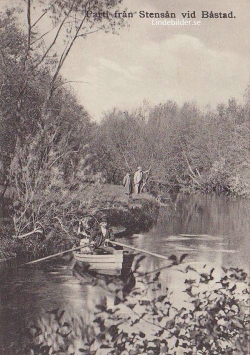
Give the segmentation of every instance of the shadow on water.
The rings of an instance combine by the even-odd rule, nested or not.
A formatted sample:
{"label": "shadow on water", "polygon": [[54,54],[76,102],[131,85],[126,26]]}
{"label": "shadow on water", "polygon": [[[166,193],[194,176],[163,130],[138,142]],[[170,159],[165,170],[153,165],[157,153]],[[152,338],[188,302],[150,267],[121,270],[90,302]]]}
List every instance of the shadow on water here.
{"label": "shadow on water", "polygon": [[[203,324],[207,318],[212,325],[210,332],[220,354],[225,353],[221,344],[219,326],[229,336],[223,324],[230,330],[236,329],[241,343],[238,347],[244,349],[246,337],[244,332],[247,325],[237,299],[240,294],[248,298],[245,273],[237,267],[247,270],[250,228],[249,221],[249,200],[230,200],[224,197],[208,196],[188,196],[178,195],[175,202],[175,208],[162,208],[157,225],[149,233],[135,235],[129,239],[123,238],[122,242],[166,256],[174,255],[177,265],[183,255],[188,254],[180,265],[170,267],[168,262],[152,257],[136,257],[133,264],[133,272],[118,278],[111,276],[96,277],[92,272],[83,273],[82,270],[71,270],[71,259],[59,259],[19,269],[13,274],[2,280],[0,292],[0,354],[5,355],[17,355],[84,354],[89,355],[101,346],[108,347],[115,343],[121,354],[125,345],[128,350],[136,343],[142,352],[145,347],[154,349],[154,354],[158,354],[165,347],[165,354],[173,354],[178,347],[193,346],[190,338],[187,346],[180,336],[179,343],[173,333],[184,329],[191,338],[189,325],[195,328],[204,345],[209,346],[209,341],[200,330],[199,321]],[[218,296],[230,310],[229,321],[215,302]],[[232,354],[246,354],[246,352],[236,349]],[[161,339],[167,339],[168,345],[161,343]],[[146,344],[145,339],[158,341]],[[211,312],[207,313],[208,298]],[[223,268],[236,267],[229,272]],[[194,318],[192,312],[201,312]],[[219,312],[219,317],[211,318]],[[190,353],[198,352],[192,348]]]}
{"label": "shadow on water", "polygon": [[[72,354],[72,347],[81,349],[88,344],[95,334],[101,333],[99,324],[94,322],[97,313],[102,309],[121,302],[131,291],[134,287],[136,282],[133,272],[127,269],[118,276],[114,275],[103,275],[77,267],[71,270],[70,258],[44,262],[43,263],[21,268],[16,272],[4,279],[1,286],[0,299],[0,354],[5,355],[51,354],[52,350],[62,354]],[[33,349],[33,342],[37,347]]]}
{"label": "shadow on water", "polygon": [[105,272],[102,274],[97,273],[88,269],[88,267],[84,268],[76,264],[73,270],[73,275],[79,280],[82,285],[91,285],[95,287],[99,287],[103,289],[103,291],[109,293],[113,295],[121,301],[130,293],[135,286],[136,280],[132,270],[126,270],[126,272],[121,272],[120,274],[116,275],[105,274]]}
{"label": "shadow on water", "polygon": [[[248,297],[247,284],[247,274],[241,269],[223,269],[221,275],[216,275],[214,268],[204,266],[201,271],[182,263],[175,265],[173,269],[184,276],[182,284],[182,304],[176,303],[176,296],[164,281],[165,277],[163,270],[153,270],[153,265],[148,258],[138,255],[133,266],[133,272],[116,280],[113,276],[101,277],[80,271],[73,271],[74,277],[71,270],[65,265],[47,263],[41,268],[32,268],[22,270],[5,285],[1,298],[5,303],[5,307],[1,309],[1,322],[3,327],[3,316],[8,321],[9,329],[3,328],[1,343],[2,354],[14,355],[46,355],[59,354],[70,355],[83,354],[87,355],[124,354],[145,354],[164,355],[183,354],[183,350],[193,354],[206,349],[207,353],[243,355],[247,353],[248,338],[247,333],[249,321],[245,311]],[[11,281],[18,288],[14,291],[8,293]],[[124,293],[124,283],[130,288]],[[150,267],[146,272],[144,262]],[[172,268],[168,265],[165,270]]]}

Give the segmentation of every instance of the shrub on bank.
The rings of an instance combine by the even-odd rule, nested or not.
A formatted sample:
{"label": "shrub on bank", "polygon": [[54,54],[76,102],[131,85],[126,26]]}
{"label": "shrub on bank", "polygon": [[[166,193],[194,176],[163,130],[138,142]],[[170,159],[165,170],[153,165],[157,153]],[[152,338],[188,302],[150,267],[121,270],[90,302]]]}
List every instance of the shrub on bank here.
{"label": "shrub on bank", "polygon": [[16,355],[28,355],[32,354],[41,355],[47,355],[61,353],[65,355],[81,353],[87,355],[187,355],[247,355],[249,347],[249,291],[246,272],[240,269],[223,269],[220,277],[216,279],[214,275],[214,269],[205,269],[201,272],[190,266],[186,266],[182,270],[186,275],[183,287],[186,298],[182,303],[182,307],[176,305],[171,297],[171,290],[164,289],[159,272],[142,275],[135,270],[137,278],[137,285],[125,299],[121,300],[116,293],[113,305],[97,305],[94,323],[86,325],[80,315],[73,317],[58,309],[52,311],[26,328],[22,340],[22,347],[17,350]]}
{"label": "shrub on bank", "polygon": [[[20,256],[26,255],[35,258],[49,254],[57,250],[62,250],[67,246],[71,246],[78,240],[77,231],[78,221],[87,215],[91,215],[98,221],[103,214],[106,214],[109,218],[111,226],[123,225],[126,229],[125,233],[129,234],[138,232],[148,230],[156,220],[158,212],[158,205],[153,197],[147,194],[143,194],[130,201],[124,193],[123,186],[102,184],[97,183],[86,186],[76,186],[75,189],[69,189],[49,186],[36,195],[32,195],[32,201],[25,201],[21,198],[14,201],[11,213],[13,227],[10,230],[6,224],[6,229],[2,231],[0,251],[3,256],[13,252]],[[35,230],[37,226],[43,230],[43,234],[38,234],[34,233],[21,239],[12,238],[15,236],[22,236]]]}

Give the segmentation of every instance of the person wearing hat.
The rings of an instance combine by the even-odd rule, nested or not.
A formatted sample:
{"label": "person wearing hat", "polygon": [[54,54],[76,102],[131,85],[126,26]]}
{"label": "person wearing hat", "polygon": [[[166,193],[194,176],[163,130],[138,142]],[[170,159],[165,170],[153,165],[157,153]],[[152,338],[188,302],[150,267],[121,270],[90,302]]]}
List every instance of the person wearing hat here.
{"label": "person wearing hat", "polygon": [[139,166],[137,170],[134,175],[134,182],[135,192],[136,194],[140,194],[141,192],[141,190],[143,182],[143,172],[141,167]]}
{"label": "person wearing hat", "polygon": [[[108,244],[108,240],[113,241],[115,240],[114,235],[112,231],[109,227],[109,225],[107,217],[106,218],[105,216],[101,218],[98,229],[92,234],[90,238],[90,242],[92,243],[95,248],[98,248],[105,245],[105,246],[107,250],[107,246],[104,244]],[[110,251],[111,251],[114,249],[112,248]]]}

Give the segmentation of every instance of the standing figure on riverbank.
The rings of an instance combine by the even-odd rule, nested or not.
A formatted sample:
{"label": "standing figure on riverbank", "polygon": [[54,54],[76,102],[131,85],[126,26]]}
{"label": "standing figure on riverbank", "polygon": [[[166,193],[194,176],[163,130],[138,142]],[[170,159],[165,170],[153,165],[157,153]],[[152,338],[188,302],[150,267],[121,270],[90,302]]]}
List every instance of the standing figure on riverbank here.
{"label": "standing figure on riverbank", "polygon": [[135,192],[136,194],[140,194],[141,192],[143,181],[143,172],[141,167],[138,167],[138,168],[134,175],[134,180]]}
{"label": "standing figure on riverbank", "polygon": [[126,196],[127,194],[130,199],[132,196],[133,189],[132,178],[130,173],[127,173],[124,178],[123,180],[123,184]]}
{"label": "standing figure on riverbank", "polygon": [[151,171],[151,166],[148,170],[144,171],[143,172],[141,167],[138,167],[138,168],[134,175],[134,179],[135,193],[138,194],[142,193],[145,186],[148,180],[150,171]]}

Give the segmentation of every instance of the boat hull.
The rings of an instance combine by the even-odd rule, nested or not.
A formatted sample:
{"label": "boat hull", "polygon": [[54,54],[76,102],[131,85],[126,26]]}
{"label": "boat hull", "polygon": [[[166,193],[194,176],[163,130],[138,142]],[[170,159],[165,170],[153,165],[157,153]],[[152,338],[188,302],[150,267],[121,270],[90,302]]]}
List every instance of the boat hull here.
{"label": "boat hull", "polygon": [[119,251],[119,253],[109,254],[89,254],[79,253],[75,252],[74,255],[75,261],[80,265],[89,265],[89,270],[96,270],[94,271],[101,270],[118,270],[122,268],[123,264],[124,254],[123,256],[123,251]]}
{"label": "boat hull", "polygon": [[122,274],[128,272],[131,268],[134,257],[134,255],[127,252],[122,249],[120,250],[112,249],[112,253],[105,248],[99,248],[93,253],[86,252],[87,249],[84,247],[79,251],[73,253],[75,261],[77,265],[82,267],[83,270],[87,270],[94,271],[98,273],[107,274]]}

